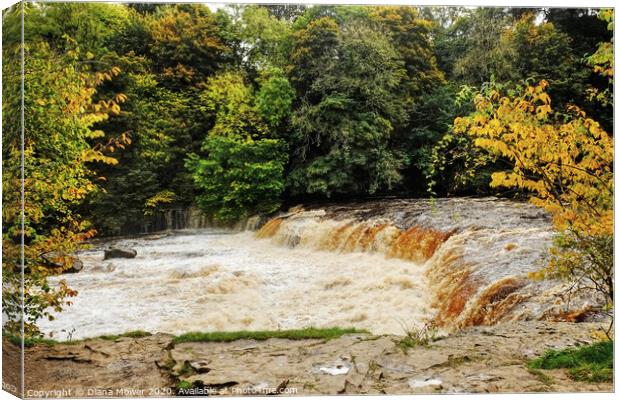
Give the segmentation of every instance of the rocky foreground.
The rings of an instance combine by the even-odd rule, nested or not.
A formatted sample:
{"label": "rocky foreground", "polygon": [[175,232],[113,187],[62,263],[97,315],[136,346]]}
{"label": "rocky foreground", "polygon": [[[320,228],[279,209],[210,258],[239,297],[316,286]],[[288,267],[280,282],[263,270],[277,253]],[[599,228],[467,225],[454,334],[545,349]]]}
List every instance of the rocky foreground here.
{"label": "rocky foreground", "polygon": [[[612,383],[588,383],[571,381],[563,370],[529,371],[525,362],[551,348],[564,348],[594,342],[592,334],[601,324],[584,323],[518,322],[488,327],[473,327],[426,344],[404,349],[400,344],[402,337],[354,334],[331,340],[303,340],[271,339],[263,341],[242,340],[226,343],[201,342],[173,343],[173,335],[161,334],[140,338],[121,337],[115,340],[91,339],[74,344],[37,345],[26,349],[26,397],[68,397],[204,395],[209,394],[233,395],[248,394],[369,394],[519,392],[540,392],[613,391]],[[11,378],[10,366],[18,365],[19,348],[4,341],[4,382]]]}

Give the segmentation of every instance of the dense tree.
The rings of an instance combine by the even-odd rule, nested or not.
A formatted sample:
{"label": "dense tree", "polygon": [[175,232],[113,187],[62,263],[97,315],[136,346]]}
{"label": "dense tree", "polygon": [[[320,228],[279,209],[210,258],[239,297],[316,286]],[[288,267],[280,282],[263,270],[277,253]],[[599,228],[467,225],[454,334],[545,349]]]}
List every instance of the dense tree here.
{"label": "dense tree", "polygon": [[[218,36],[228,20],[219,18],[203,6],[162,6],[152,13],[141,14],[135,11],[130,13],[131,21],[115,38],[113,52],[105,57],[122,66],[124,74],[103,89],[126,92],[128,100],[121,115],[113,117],[98,127],[105,132],[130,132],[134,140],[133,145],[121,154],[122,161],[119,165],[102,167],[99,171],[108,178],[101,185],[101,189],[90,196],[84,211],[89,210],[103,233],[139,232],[149,225],[149,218],[144,216],[159,210],[188,207],[194,199],[194,184],[190,173],[184,167],[186,154],[199,150],[206,132],[212,127],[214,118],[201,97],[201,85],[230,58],[229,39]],[[201,46],[201,51],[194,51],[194,46]]]}
{"label": "dense tree", "polygon": [[259,71],[271,67],[276,67],[283,68],[287,63],[287,53],[290,42],[291,27],[288,21],[271,15],[267,9],[263,7],[252,6],[244,8],[240,19],[237,23],[238,27],[238,38],[244,44],[241,47],[243,51],[240,57],[244,62],[246,70],[250,72]]}
{"label": "dense tree", "polygon": [[326,195],[349,193],[373,193],[381,189],[389,189],[399,182],[402,157],[387,146],[395,125],[403,122],[406,116],[404,111],[405,99],[400,88],[406,74],[397,52],[384,35],[365,24],[349,22],[340,27],[332,18],[325,17],[312,21],[306,28],[296,32],[292,58],[292,75],[302,102],[293,115],[291,139],[295,150],[295,158],[289,178],[289,187],[294,194],[307,193],[318,193]]}
{"label": "dense tree", "polygon": [[371,19],[376,22],[389,37],[391,42],[404,64],[407,74],[406,87],[413,103],[423,95],[431,91],[438,85],[444,83],[443,73],[438,69],[430,35],[432,27],[432,22],[421,17],[416,8],[404,6],[399,7],[393,6],[373,7],[370,12]]}
{"label": "dense tree", "polygon": [[152,211],[153,203],[147,208],[147,201],[163,192],[173,193],[175,202],[163,205],[189,205],[193,192],[192,181],[183,168],[183,160],[187,151],[192,151],[200,146],[191,139],[189,124],[184,121],[186,117],[192,115],[194,97],[188,97],[186,93],[178,93],[161,86],[153,74],[141,73],[127,73],[122,76],[124,92],[128,98],[122,114],[111,118],[104,124],[100,124],[100,128],[108,132],[118,130],[130,133],[134,142],[119,154],[120,164],[100,167],[99,172],[107,178],[98,185],[102,188],[96,191],[90,196],[84,210],[92,215],[102,234],[117,234],[121,232],[140,232],[144,223],[144,214],[146,210]]}
{"label": "dense tree", "polygon": [[168,83],[176,87],[189,83],[200,82],[215,72],[226,58],[230,51],[220,37],[220,28],[216,18],[207,7],[195,4],[184,4],[159,8],[148,21],[149,31],[151,35],[149,49],[153,64],[157,70]]}
{"label": "dense tree", "polygon": [[438,67],[431,35],[433,27],[433,21],[422,18],[418,10],[412,7],[385,6],[387,7],[373,7],[370,12],[370,17],[390,39],[405,67],[406,77],[401,85],[406,101],[403,106],[406,117],[406,122],[395,127],[395,131],[390,140],[390,146],[403,155],[402,174],[404,178],[400,189],[410,193],[423,190],[424,182],[420,169],[428,153],[436,142],[446,131],[452,120],[456,115],[450,105],[454,87],[445,81],[444,74]]}
{"label": "dense tree", "polygon": [[573,49],[573,51],[577,57],[583,57],[591,53],[593,48],[602,42],[609,42],[612,37],[612,32],[598,19],[598,10],[585,8],[554,8],[545,9],[544,12],[546,21],[554,25],[555,28],[570,36]]}
{"label": "dense tree", "polygon": [[90,59],[91,68],[107,69],[100,65],[100,58],[110,51],[112,42],[118,33],[125,29],[130,20],[130,13],[126,6],[114,4],[86,3],[56,3],[30,9],[27,14],[28,27],[25,31],[26,36],[33,39],[43,39],[51,46],[59,49],[72,48],[73,44],[66,41],[67,36],[77,42],[81,50],[81,57]]}
{"label": "dense tree", "polygon": [[585,89],[585,83],[590,72],[572,50],[570,36],[558,30],[550,23],[535,23],[535,14],[526,14],[502,34],[497,52],[502,60],[494,78],[499,82],[513,82],[519,84],[527,80],[537,82],[544,78],[550,83],[550,93],[557,105],[564,106],[570,103],[574,103],[581,98]]}
{"label": "dense tree", "polygon": [[286,154],[282,141],[274,139],[250,140],[237,140],[233,138],[214,136],[206,139],[202,150],[209,154],[203,159],[190,154],[185,165],[192,171],[195,182],[201,192],[196,199],[199,206],[206,211],[211,213],[217,220],[224,222],[233,222],[251,215],[272,213],[280,207],[282,193],[284,189],[284,168],[286,161]]}
{"label": "dense tree", "polygon": [[[284,189],[284,169],[287,159],[284,141],[274,139],[270,126],[277,126],[284,110],[273,110],[273,105],[282,106],[274,102],[282,101],[280,88],[270,80],[264,81],[257,100],[253,88],[246,81],[241,73],[225,72],[209,79],[201,96],[207,110],[215,114],[215,124],[204,140],[201,151],[207,156],[203,158],[193,153],[189,154],[186,160],[186,166],[191,172],[196,186],[200,190],[196,199],[198,205],[221,222],[232,222],[253,214],[274,212],[280,205],[282,193]],[[283,86],[288,82],[279,80],[279,85]]]}
{"label": "dense tree", "polygon": [[466,84],[479,85],[490,80],[497,70],[507,67],[502,65],[505,61],[499,55],[499,43],[502,33],[511,24],[512,18],[503,8],[477,8],[456,20],[452,29],[456,31],[455,35],[458,41],[462,41],[461,46],[455,48],[455,50],[465,49],[456,60],[453,69],[454,77]]}
{"label": "dense tree", "polygon": [[[95,187],[91,165],[96,162],[114,164],[118,162],[111,154],[115,149],[124,147],[130,143],[130,138],[124,135],[108,140],[102,145],[91,145],[91,140],[103,136],[103,132],[93,128],[94,124],[120,112],[119,104],[126,99],[121,93],[108,100],[94,101],[96,90],[104,81],[113,79],[120,71],[116,66],[107,71],[93,71],[81,62],[83,58],[79,47],[72,38],[66,37],[67,43],[53,47],[40,37],[29,37],[25,44],[23,127],[20,121],[21,77],[16,59],[22,46],[13,35],[20,23],[20,6],[6,11],[3,36],[8,39],[3,48],[3,219],[3,307],[9,321],[3,328],[17,334],[23,321],[25,334],[38,335],[36,321],[42,317],[52,318],[51,312],[60,310],[71,302],[66,299],[77,294],[63,281],[53,286],[47,283],[47,277],[71,268],[76,260],[70,254],[79,249],[85,239],[92,237],[96,231],[75,209]],[[28,5],[29,16],[41,11]],[[21,199],[22,159],[23,163],[23,204]],[[26,30],[37,19],[27,20]],[[23,272],[23,294],[20,287]]]}

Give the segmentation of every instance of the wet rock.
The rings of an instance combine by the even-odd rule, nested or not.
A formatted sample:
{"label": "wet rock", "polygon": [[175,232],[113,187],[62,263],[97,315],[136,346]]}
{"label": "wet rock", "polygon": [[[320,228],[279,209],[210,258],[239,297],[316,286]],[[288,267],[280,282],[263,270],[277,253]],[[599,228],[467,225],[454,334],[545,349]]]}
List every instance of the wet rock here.
{"label": "wet rock", "polygon": [[330,365],[319,366],[318,369],[321,372],[331,375],[345,375],[351,370],[351,365],[345,362],[340,361]]}
{"label": "wet rock", "polygon": [[116,268],[115,264],[110,263],[108,263],[104,265],[98,265],[94,266],[89,270],[92,272],[102,272],[106,273],[113,272]]}
{"label": "wet rock", "polygon": [[425,378],[421,378],[417,377],[419,378],[413,378],[408,381],[408,385],[412,388],[414,389],[428,387],[439,387],[442,385],[442,381],[440,379],[431,377]]}
{"label": "wet rock", "polygon": [[189,366],[194,369],[197,373],[205,373],[209,372],[211,369],[208,365],[212,362],[209,360],[200,360],[196,361],[191,361],[189,362]]}
{"label": "wet rock", "polygon": [[104,260],[116,258],[135,258],[138,252],[134,249],[125,248],[117,247],[111,247],[111,248],[104,250]]}
{"label": "wet rock", "polygon": [[62,273],[75,273],[81,271],[83,268],[83,263],[78,257],[62,252],[58,252],[55,251],[42,254],[41,257],[43,259],[44,263],[54,268],[58,268],[63,270]]}
{"label": "wet rock", "polygon": [[76,258],[74,258],[73,262],[68,270],[65,270],[64,273],[76,273],[81,271],[82,270],[83,270],[84,265],[82,261]]}

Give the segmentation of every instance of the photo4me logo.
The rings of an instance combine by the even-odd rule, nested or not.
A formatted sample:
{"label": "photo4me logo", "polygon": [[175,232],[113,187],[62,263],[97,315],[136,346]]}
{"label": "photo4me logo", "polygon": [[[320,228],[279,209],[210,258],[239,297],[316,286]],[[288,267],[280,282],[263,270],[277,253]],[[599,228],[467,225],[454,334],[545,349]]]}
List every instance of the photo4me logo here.
{"label": "photo4me logo", "polygon": [[227,394],[235,396],[248,395],[252,396],[271,395],[294,395],[298,393],[298,389],[293,387],[288,387],[284,385],[281,385],[277,387],[273,387],[259,384],[259,385],[248,387],[217,388],[209,387],[197,387],[179,388],[177,394],[181,396],[201,396],[220,395]]}

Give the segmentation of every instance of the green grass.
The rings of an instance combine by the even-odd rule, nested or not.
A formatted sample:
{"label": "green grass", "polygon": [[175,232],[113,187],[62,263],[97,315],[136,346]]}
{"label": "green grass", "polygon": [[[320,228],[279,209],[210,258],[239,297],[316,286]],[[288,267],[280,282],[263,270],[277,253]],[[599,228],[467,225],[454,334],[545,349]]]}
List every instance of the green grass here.
{"label": "green grass", "polygon": [[439,337],[438,336],[437,329],[431,325],[427,324],[422,327],[415,329],[405,329],[405,335],[396,345],[406,354],[408,349],[413,348],[417,346],[428,346],[432,342],[436,341]]}
{"label": "green grass", "polygon": [[549,350],[542,356],[528,362],[528,368],[533,369],[559,369],[564,368],[568,369],[568,375],[573,379],[578,381],[597,382],[610,382],[613,378],[613,341],[603,341],[573,349],[559,350]]}
{"label": "green grass", "polygon": [[191,332],[177,336],[173,340],[174,343],[196,342],[229,342],[242,339],[265,340],[273,338],[277,338],[294,340],[313,339],[332,339],[340,337],[346,334],[363,333],[369,333],[365,330],[361,330],[353,328],[311,328],[292,330],[262,331],[245,331],[223,332]]}
{"label": "green grass", "polygon": [[[57,341],[52,339],[33,337],[28,337],[24,339],[24,347],[31,347],[38,344],[42,345],[51,346],[60,343]],[[4,332],[3,334],[9,341],[15,345],[20,346],[22,345],[21,337],[20,336]]]}
{"label": "green grass", "polygon": [[192,384],[190,382],[182,380],[176,384],[177,389],[188,389],[192,388]]}
{"label": "green grass", "polygon": [[152,334],[149,332],[144,331],[140,330],[136,330],[134,331],[130,331],[125,333],[114,335],[102,335],[95,338],[97,338],[105,340],[112,340],[110,341],[116,340],[123,337],[135,338],[139,338],[151,336]]}
{"label": "green grass", "polygon": [[410,349],[416,347],[419,343],[415,340],[407,336],[406,336],[398,342],[397,346],[406,354],[408,349]]}
{"label": "green grass", "polygon": [[[35,345],[41,345],[52,346],[60,344],[65,345],[72,345],[82,343],[87,339],[74,340],[60,341],[48,338],[32,337],[26,337],[24,340],[24,347],[31,347]],[[139,338],[149,336],[151,335],[151,333],[139,330],[137,330],[115,335],[101,335],[92,339],[100,339],[112,341],[122,337]],[[12,343],[18,346],[21,346],[21,336],[5,332],[2,334]]]}
{"label": "green grass", "polygon": [[[191,332],[177,336],[173,340],[174,343],[194,342],[228,342],[243,339],[266,340],[272,338],[278,338],[294,340],[313,339],[332,339],[340,337],[346,334],[363,333],[367,333],[369,331],[352,328],[310,328],[291,330],[265,331],[245,331],[223,332]],[[28,347],[39,344],[51,346],[59,344],[67,345],[81,343],[88,339],[65,341],[60,341],[44,338],[25,338],[25,346]],[[113,341],[123,337],[138,338],[150,336],[151,333],[139,330],[113,335],[103,335],[93,338]],[[9,334],[5,332],[5,336],[13,343],[17,345],[21,345],[21,340],[19,336]]]}

